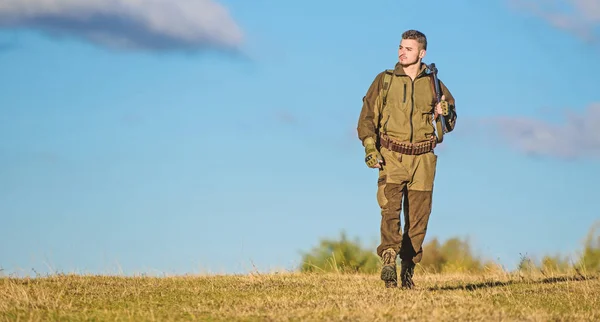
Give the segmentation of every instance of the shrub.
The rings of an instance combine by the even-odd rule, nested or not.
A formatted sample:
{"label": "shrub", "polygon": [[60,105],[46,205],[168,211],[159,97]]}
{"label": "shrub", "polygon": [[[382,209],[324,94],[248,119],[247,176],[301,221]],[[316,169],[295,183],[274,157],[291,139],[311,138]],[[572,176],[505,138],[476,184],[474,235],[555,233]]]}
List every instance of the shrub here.
{"label": "shrub", "polygon": [[374,273],[378,271],[380,267],[380,260],[374,251],[366,250],[362,248],[358,239],[352,241],[347,239],[346,234],[342,232],[339,240],[323,239],[318,246],[313,248],[310,253],[303,254],[302,264],[300,270],[303,272],[313,272],[317,271],[330,272],[353,273]]}

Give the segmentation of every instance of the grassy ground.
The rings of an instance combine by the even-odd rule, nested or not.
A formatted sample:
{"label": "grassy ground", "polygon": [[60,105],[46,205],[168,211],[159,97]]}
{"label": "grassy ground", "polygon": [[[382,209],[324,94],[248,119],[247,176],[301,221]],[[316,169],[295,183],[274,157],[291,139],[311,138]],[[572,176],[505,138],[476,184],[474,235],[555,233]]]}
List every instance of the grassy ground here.
{"label": "grassy ground", "polygon": [[521,321],[578,320],[600,321],[600,280],[597,275],[525,276],[497,273],[486,275],[450,274],[426,274],[417,272],[415,279],[418,288],[412,290],[386,289],[376,275],[276,273],[235,276],[126,277],[112,276],[57,275],[40,278],[0,278],[0,321],[96,320],[117,321],[160,321],[183,320],[236,321],[321,321],[369,321],[414,320],[453,321],[457,320],[482,321],[517,320]]}

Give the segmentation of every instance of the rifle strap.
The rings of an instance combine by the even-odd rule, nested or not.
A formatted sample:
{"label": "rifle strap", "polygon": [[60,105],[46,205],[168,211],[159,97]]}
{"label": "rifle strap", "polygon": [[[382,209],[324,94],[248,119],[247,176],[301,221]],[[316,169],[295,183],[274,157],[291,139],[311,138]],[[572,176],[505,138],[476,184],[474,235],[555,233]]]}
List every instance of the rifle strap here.
{"label": "rifle strap", "polygon": [[[434,119],[436,129],[437,143],[442,143],[444,134],[443,130],[443,126],[440,119],[440,115],[436,115],[438,116]],[[432,103],[434,111],[434,117],[436,114],[435,108],[438,102],[438,93],[436,92],[435,79],[434,77],[431,73],[429,76],[432,89],[433,96]]]}

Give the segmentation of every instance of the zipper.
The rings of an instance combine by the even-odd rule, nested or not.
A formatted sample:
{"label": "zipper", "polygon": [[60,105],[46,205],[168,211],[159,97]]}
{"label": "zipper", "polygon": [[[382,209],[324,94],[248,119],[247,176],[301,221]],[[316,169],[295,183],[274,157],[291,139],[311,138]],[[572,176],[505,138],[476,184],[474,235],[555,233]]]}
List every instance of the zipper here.
{"label": "zipper", "polygon": [[[414,80],[411,80],[411,111],[409,120],[411,132],[410,133],[410,141],[412,144],[413,140],[413,121],[414,103]],[[414,79],[416,80],[418,77]]]}
{"label": "zipper", "polygon": [[406,93],[407,87],[406,83],[402,84],[404,85],[404,90],[403,103],[407,102],[406,101]]}
{"label": "zipper", "polygon": [[413,134],[414,136],[413,129],[413,123],[414,103],[414,82],[416,81],[424,75],[424,73],[420,73],[422,74],[417,75],[413,81],[411,78],[411,103],[410,124],[410,130],[411,128],[410,137],[410,141],[412,144],[413,140]]}
{"label": "zipper", "polygon": [[390,116],[389,114],[385,122],[383,127],[384,133],[385,134],[387,134],[387,124],[389,120]]}

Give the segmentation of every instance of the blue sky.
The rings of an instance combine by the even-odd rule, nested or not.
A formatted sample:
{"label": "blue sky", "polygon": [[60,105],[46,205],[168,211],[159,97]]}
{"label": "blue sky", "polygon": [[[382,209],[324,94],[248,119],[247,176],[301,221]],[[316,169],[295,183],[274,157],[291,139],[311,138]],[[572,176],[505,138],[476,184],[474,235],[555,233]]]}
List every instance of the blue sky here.
{"label": "blue sky", "polygon": [[363,96],[377,73],[394,65],[401,32],[415,28],[427,34],[429,46],[425,62],[437,64],[440,76],[457,99],[458,125],[435,152],[439,155],[432,214],[426,239],[469,238],[478,254],[513,269],[522,256],[540,257],[547,254],[576,255],[592,224],[600,219],[595,194],[600,176],[600,98],[597,90],[600,71],[600,5],[595,1],[421,1],[418,7],[395,1],[263,1],[170,0],[139,7],[135,2],[115,1],[110,8],[98,0],[79,5],[73,0],[51,2],[11,0],[0,6],[0,262],[4,274],[59,272],[118,274],[215,274],[296,269],[302,256],[324,238],[336,238],[343,231],[374,250],[379,240],[379,211],[375,197],[377,172],[364,166],[364,150],[355,133]]}

